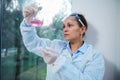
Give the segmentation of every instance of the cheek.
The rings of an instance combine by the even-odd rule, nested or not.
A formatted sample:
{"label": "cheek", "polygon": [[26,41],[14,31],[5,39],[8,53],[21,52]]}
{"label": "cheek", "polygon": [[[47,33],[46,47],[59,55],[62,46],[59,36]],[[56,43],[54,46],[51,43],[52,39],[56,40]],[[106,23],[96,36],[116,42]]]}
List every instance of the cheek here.
{"label": "cheek", "polygon": [[80,37],[80,32],[76,32],[74,35],[77,37]]}
{"label": "cheek", "polygon": [[78,28],[79,29],[74,29],[73,32],[74,36],[76,33],[76,35],[80,35],[81,33],[80,29]]}
{"label": "cheek", "polygon": [[72,37],[77,38],[75,37],[80,37],[80,33],[82,33],[78,30],[76,30],[72,32],[71,35]]}

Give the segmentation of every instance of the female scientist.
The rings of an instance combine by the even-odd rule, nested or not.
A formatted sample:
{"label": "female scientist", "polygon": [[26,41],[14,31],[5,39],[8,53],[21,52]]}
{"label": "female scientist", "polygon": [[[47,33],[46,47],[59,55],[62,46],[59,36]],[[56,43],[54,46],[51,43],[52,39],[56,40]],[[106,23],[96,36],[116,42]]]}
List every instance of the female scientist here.
{"label": "female scientist", "polygon": [[84,16],[80,14],[74,13],[69,16],[64,20],[63,25],[63,32],[65,41],[56,39],[52,40],[52,41],[48,39],[38,37],[36,33],[35,27],[32,27],[32,25],[30,23],[31,18],[35,15],[35,6],[29,5],[23,9],[23,15],[24,19],[21,24],[20,27],[21,32],[23,39],[23,41],[27,49],[31,52],[32,52],[41,57],[43,57],[44,60],[47,65],[47,73],[46,80],[102,80],[103,78],[105,69],[104,64],[104,60],[102,54],[98,51],[93,48],[93,46],[88,44],[84,41],[83,42],[83,38],[88,27],[87,22]]}

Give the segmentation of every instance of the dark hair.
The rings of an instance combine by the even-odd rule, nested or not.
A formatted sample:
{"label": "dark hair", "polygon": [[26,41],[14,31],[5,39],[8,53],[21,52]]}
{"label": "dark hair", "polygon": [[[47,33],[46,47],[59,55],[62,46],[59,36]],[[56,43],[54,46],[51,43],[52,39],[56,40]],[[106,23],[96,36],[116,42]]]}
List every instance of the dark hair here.
{"label": "dark hair", "polygon": [[[77,21],[79,26],[82,27],[86,27],[87,30],[88,26],[87,22],[85,18],[82,14],[74,13],[69,16],[74,16],[76,20]],[[83,37],[85,34],[84,32]]]}

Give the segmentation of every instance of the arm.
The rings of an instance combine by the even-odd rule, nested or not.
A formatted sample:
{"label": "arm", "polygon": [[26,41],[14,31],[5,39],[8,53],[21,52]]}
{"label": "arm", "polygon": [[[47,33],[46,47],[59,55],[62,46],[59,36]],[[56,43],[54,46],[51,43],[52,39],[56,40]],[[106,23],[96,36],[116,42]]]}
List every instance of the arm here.
{"label": "arm", "polygon": [[20,29],[22,36],[24,44],[29,51],[34,53],[40,56],[41,56],[40,52],[39,47],[49,47],[51,42],[49,39],[45,39],[38,37],[38,36],[34,27],[30,27],[32,26],[24,22],[24,20],[23,20],[20,26]]}
{"label": "arm", "polygon": [[20,29],[22,36],[24,44],[29,51],[34,53],[40,56],[43,56],[40,54],[39,47],[45,47],[43,48],[48,47],[49,47],[51,42],[49,39],[47,39],[39,38],[37,34],[36,35],[36,31],[35,28],[31,26],[30,22],[32,18],[36,15],[36,11],[38,11],[35,9],[39,8],[33,3],[23,8],[23,15],[24,19],[21,24],[20,27]]}
{"label": "arm", "polygon": [[53,67],[53,71],[63,80],[74,80],[72,79],[77,80],[102,80],[104,73],[104,61],[102,55],[98,53],[95,53],[92,57],[92,59],[88,61],[81,61],[83,62],[82,64],[78,64],[79,66],[83,66],[81,65],[85,64],[84,68],[82,69],[84,70],[79,69],[71,62],[67,61],[67,58],[64,56],[60,56],[52,66]]}

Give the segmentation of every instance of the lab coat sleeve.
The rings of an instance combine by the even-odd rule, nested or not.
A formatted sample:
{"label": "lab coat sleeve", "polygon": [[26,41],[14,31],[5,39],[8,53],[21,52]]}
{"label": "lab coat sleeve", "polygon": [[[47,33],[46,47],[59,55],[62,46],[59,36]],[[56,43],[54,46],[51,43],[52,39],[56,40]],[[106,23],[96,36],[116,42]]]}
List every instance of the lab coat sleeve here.
{"label": "lab coat sleeve", "polygon": [[[103,80],[104,72],[105,68],[104,70],[104,62],[103,58],[101,54],[95,54],[94,56],[93,54],[93,58],[92,60],[87,62],[85,67],[83,69],[85,70],[81,70],[79,69],[74,65],[68,61],[67,62],[67,58],[64,56],[59,57],[56,61],[52,66],[54,73],[56,73],[59,77],[61,80]],[[81,64],[77,64],[80,66],[81,66]]]}
{"label": "lab coat sleeve", "polygon": [[22,37],[24,44],[28,51],[32,52],[39,56],[42,56],[40,52],[39,47],[45,47],[50,46],[51,41],[48,39],[40,38],[36,33],[35,27],[33,27],[30,25],[25,23],[24,20],[23,20],[20,26],[20,30],[22,35]]}

